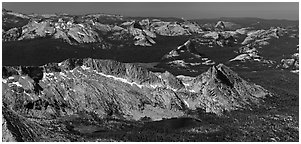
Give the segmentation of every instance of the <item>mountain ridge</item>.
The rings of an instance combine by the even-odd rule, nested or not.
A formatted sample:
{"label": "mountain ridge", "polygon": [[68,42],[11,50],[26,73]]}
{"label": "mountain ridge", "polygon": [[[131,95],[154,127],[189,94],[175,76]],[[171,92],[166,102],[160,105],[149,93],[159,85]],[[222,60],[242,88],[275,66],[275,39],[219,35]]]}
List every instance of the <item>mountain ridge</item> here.
{"label": "mountain ridge", "polygon": [[90,14],[75,16],[66,14],[54,15],[40,15],[36,14],[26,15],[7,11],[3,9],[3,19],[2,40],[3,48],[2,85],[2,141],[165,141],[298,141],[298,92],[299,62],[298,27],[294,22],[241,18],[193,21],[173,18],[135,17],[127,17],[118,15]]}

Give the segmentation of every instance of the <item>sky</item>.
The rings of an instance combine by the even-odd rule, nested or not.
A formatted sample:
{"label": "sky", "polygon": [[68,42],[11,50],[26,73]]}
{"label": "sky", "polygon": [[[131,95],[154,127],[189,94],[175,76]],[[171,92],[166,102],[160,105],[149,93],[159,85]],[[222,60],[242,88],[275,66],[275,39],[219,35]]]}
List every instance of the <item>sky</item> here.
{"label": "sky", "polygon": [[98,13],[117,14],[125,16],[141,16],[145,17],[149,16],[162,17],[175,17],[189,19],[216,18],[225,17],[255,17],[269,19],[280,19],[299,20],[299,4],[296,2],[259,2],[255,3],[245,2],[52,2],[54,3],[48,2],[3,2],[2,5],[3,8],[17,12],[28,14],[36,13],[41,14],[66,13],[71,14],[81,14]]}

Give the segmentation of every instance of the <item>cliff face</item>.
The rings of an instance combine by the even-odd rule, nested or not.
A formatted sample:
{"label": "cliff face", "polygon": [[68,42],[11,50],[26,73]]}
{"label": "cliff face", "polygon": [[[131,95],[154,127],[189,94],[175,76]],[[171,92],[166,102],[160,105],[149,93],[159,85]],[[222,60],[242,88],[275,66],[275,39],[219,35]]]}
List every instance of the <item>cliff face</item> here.
{"label": "cliff face", "polygon": [[[41,120],[54,120],[63,117],[75,115],[79,113],[89,113],[95,115],[99,118],[107,118],[111,117],[132,120],[138,120],[145,117],[149,117],[153,120],[158,120],[164,118],[179,117],[185,115],[185,110],[200,108],[208,112],[222,115],[224,111],[228,111],[240,109],[249,109],[252,107],[260,106],[260,102],[264,100],[265,96],[270,95],[268,91],[258,85],[247,82],[241,78],[227,67],[221,64],[220,65],[211,67],[208,71],[197,77],[191,78],[185,76],[177,77],[168,72],[162,73],[153,73],[140,66],[109,60],[89,59],[69,59],[62,62],[49,64],[39,67],[3,67],[3,75],[2,88],[4,124],[10,123],[6,130],[6,135],[11,135],[10,130],[16,136],[25,141],[30,141],[37,140],[36,131]],[[18,134],[14,129],[20,129]],[[25,122],[20,123],[21,119]],[[25,129],[31,129],[26,132]],[[33,139],[24,139],[24,137]]]}
{"label": "cliff face", "polygon": [[[123,117],[131,117],[136,120],[144,116],[142,109],[146,108],[147,106],[156,107],[163,112],[168,107],[167,111],[176,112],[181,108],[181,101],[174,96],[171,89],[176,90],[181,88],[182,84],[175,82],[177,78],[168,74],[161,75],[167,80],[159,78],[161,74],[158,75],[148,71],[144,68],[129,64],[120,63],[115,61],[87,59],[80,60],[70,59],[60,63],[55,66],[51,65],[39,67],[4,68],[7,79],[4,80],[4,85],[7,84],[8,88],[5,88],[8,94],[5,94],[4,100],[13,110],[18,111],[26,109],[30,113],[24,112],[28,115],[36,117],[50,118],[73,114],[79,111],[93,112],[102,117],[116,115]],[[141,113],[139,114],[132,114],[133,110]],[[170,105],[173,102],[178,103],[174,106]],[[169,95],[163,95],[159,93],[166,93]],[[19,104],[15,102],[22,99]],[[13,75],[13,74],[21,73],[21,75]],[[174,116],[171,114],[166,116],[169,117]],[[151,118],[152,115],[145,114]],[[182,114],[181,111],[178,115]],[[18,107],[22,107],[20,110]]]}
{"label": "cliff face", "polygon": [[[154,108],[158,106],[162,110],[167,110],[173,112],[178,112],[182,114],[181,110],[185,107],[192,108],[199,107],[205,109],[209,112],[217,113],[221,113],[225,110],[231,110],[239,108],[244,108],[253,104],[259,104],[260,100],[270,93],[258,85],[252,84],[244,80],[224,65],[213,66],[206,72],[194,78],[188,80],[183,77],[178,78],[168,72],[162,73],[153,73],[140,66],[108,60],[88,59],[69,59],[59,63],[50,64],[39,67],[3,67],[4,103],[16,111],[24,110],[25,109],[32,112],[26,114],[34,116],[52,118],[75,113],[78,111],[84,111],[97,113],[101,117],[115,114],[122,117],[127,116],[137,119],[144,116],[144,109],[149,106]],[[185,101],[191,97],[179,97],[178,95],[188,94],[189,93],[197,96],[198,100],[194,100],[197,104],[193,106]],[[133,111],[142,113],[134,115]],[[208,101],[211,105],[208,105],[204,100]],[[46,112],[47,115],[41,114]],[[214,104],[218,101],[218,105]],[[151,117],[154,115],[146,115]]]}

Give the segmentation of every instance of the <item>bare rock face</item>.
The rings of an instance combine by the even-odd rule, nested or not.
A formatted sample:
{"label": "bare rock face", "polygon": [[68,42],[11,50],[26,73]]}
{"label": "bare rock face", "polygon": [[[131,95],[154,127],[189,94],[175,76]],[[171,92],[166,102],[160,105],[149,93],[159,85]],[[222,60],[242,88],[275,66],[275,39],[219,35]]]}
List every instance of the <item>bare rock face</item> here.
{"label": "bare rock face", "polygon": [[175,36],[186,35],[190,35],[194,33],[200,33],[202,30],[199,25],[198,25],[194,23],[187,22],[187,21],[182,23],[170,22],[163,21],[157,20],[155,21],[150,22],[150,29],[159,35],[168,36]]}
{"label": "bare rock face", "polygon": [[156,35],[169,36],[173,36],[190,35],[193,33],[198,33],[202,31],[200,27],[196,24],[191,23],[189,22],[181,23],[167,22],[159,20],[155,20],[150,21],[149,19],[144,19],[140,21],[138,21],[126,22],[122,24],[120,24],[128,28],[129,32],[133,35],[135,40],[136,40],[135,45],[146,46],[151,46],[155,44],[154,38],[156,38]]}
{"label": "bare rock face", "polygon": [[184,87],[183,83],[181,82],[183,81],[181,81],[169,72],[167,70],[166,72],[161,74],[161,78],[165,81],[167,86],[172,89],[175,90],[183,89]]}
{"label": "bare rock face", "polygon": [[266,96],[272,96],[272,94],[260,86],[246,81],[241,78],[234,72],[226,66],[220,63],[219,65],[211,67],[208,71],[196,77],[187,77],[183,76],[179,77],[187,90],[195,95],[194,96],[185,98],[185,102],[190,109],[202,108],[207,112],[214,113],[220,115],[222,115],[223,112],[241,109],[251,109],[259,106]]}
{"label": "bare rock face", "polygon": [[278,28],[271,28],[267,30],[256,30],[250,31],[247,33],[247,37],[245,39],[242,43],[244,45],[246,45],[252,43],[254,45],[262,46],[265,45],[269,45],[268,40],[275,38],[277,39],[281,36],[283,36],[286,30],[282,28],[276,27]]}
{"label": "bare rock face", "polygon": [[147,29],[144,28],[141,24],[137,22],[133,22],[128,29],[129,33],[133,36],[135,41],[134,45],[147,46],[151,46],[155,44],[157,43],[152,39],[155,38],[156,38],[156,34],[152,32]]}
{"label": "bare rock face", "polygon": [[23,30],[20,32],[16,31],[15,28],[10,30],[6,32],[4,36],[6,39],[13,40],[20,40],[31,39],[47,37],[52,37],[58,39],[62,39],[67,42],[71,44],[82,43],[87,43],[100,42],[101,40],[98,34],[92,30],[91,29],[88,25],[81,24],[77,24],[73,23],[71,18],[71,21],[66,22],[62,20],[56,21],[50,20],[40,21],[33,20],[21,28]]}
{"label": "bare rock face", "polygon": [[11,28],[13,29],[9,29],[8,31],[4,31],[4,29],[2,34],[3,38],[3,41],[11,41],[15,40],[19,37],[21,32],[20,33],[20,29],[16,28]]}
{"label": "bare rock face", "polygon": [[[21,70],[22,76],[9,76],[8,79],[13,78],[12,82],[7,80],[9,86],[12,86],[18,92],[17,94],[11,93],[14,95],[21,99],[25,99],[25,103],[18,106],[13,104],[14,99],[8,100],[8,105],[12,106],[12,109],[19,111],[16,108],[20,106],[30,111],[29,115],[46,118],[68,115],[81,111],[94,112],[102,117],[107,115],[111,116],[113,115],[134,117],[134,119],[138,119],[143,114],[136,115],[138,114],[133,115],[131,111],[138,111],[144,107],[144,103],[152,105],[159,102],[162,107],[172,107],[164,105],[167,104],[158,99],[154,99],[157,92],[152,93],[148,93],[149,89],[160,88],[162,92],[167,91],[163,89],[180,89],[179,83],[171,81],[177,81],[175,77],[167,75],[161,76],[170,78],[166,82],[159,78],[156,74],[152,73],[141,67],[129,64],[125,64],[114,61],[105,60],[105,61],[89,59],[80,60],[70,59],[58,64],[60,68],[60,72],[56,71],[49,71],[50,67],[46,70],[49,72],[40,75],[41,69],[32,67],[22,67]],[[166,97],[161,100],[166,100],[170,98]],[[171,111],[179,111],[176,109],[172,109]],[[175,115],[181,115],[181,112]],[[99,81],[104,81],[100,83]]]}
{"label": "bare rock face", "polygon": [[[111,118],[137,120],[147,117],[153,120],[159,120],[163,118],[179,117],[185,115],[185,110],[200,108],[207,112],[214,113],[221,116],[225,111],[229,111],[243,109],[251,109],[260,105],[266,96],[271,95],[268,91],[257,85],[244,80],[223,64],[211,67],[208,71],[196,77],[176,77],[169,72],[161,73],[153,73],[142,67],[135,65],[109,60],[100,60],[88,58],[89,59],[69,59],[62,62],[49,64],[39,67],[3,67],[5,72],[2,82],[3,91],[2,95],[3,99],[4,141],[48,141],[52,140],[57,141],[70,141],[67,136],[66,132],[71,129],[64,124],[55,122],[60,118],[75,116],[81,113],[90,114],[99,118]],[[52,122],[57,126],[51,126]]]}
{"label": "bare rock face", "polygon": [[[103,42],[103,39],[108,39],[114,41],[133,41],[132,44],[140,46],[151,46],[156,44],[155,38],[157,34],[164,36],[173,36],[190,35],[193,33],[198,33],[202,31],[200,27],[195,23],[186,22],[184,23],[166,22],[159,20],[148,20],[150,19],[137,20],[129,19],[126,21],[121,17],[113,15],[105,15],[97,14],[81,16],[61,15],[33,15],[27,16],[22,14],[6,12],[2,16],[14,15],[21,19],[27,19],[18,27],[9,27],[3,31],[3,37],[5,41],[19,41],[28,39],[45,38],[45,37],[50,38],[61,39],[72,45]],[[4,23],[10,23],[9,19],[5,19]]]}
{"label": "bare rock face", "polygon": [[282,64],[283,62],[282,66],[283,68],[287,68],[295,66],[296,68],[298,66],[298,62],[297,59],[282,59],[281,62]]}
{"label": "bare rock face", "polygon": [[[292,54],[289,58],[285,58],[281,59],[280,63],[277,67],[279,68],[291,70],[291,72],[298,73],[299,73],[299,52]],[[297,47],[297,51],[299,51],[299,47]]]}
{"label": "bare rock face", "polygon": [[51,125],[51,120],[43,120],[38,122],[38,121],[33,118],[24,117],[16,113],[9,108],[5,105],[2,106],[3,122],[4,122],[2,127],[4,132],[2,134],[2,141],[11,142],[15,141],[18,142],[35,142],[52,141],[56,141],[63,142],[67,141],[71,142],[69,138],[61,134],[65,131],[67,131],[66,127],[61,127],[58,125],[50,127],[42,127],[46,125]]}
{"label": "bare rock face", "polygon": [[220,64],[209,69],[206,73],[202,74],[201,81],[196,80],[196,85],[201,87],[201,89],[197,89],[195,85],[193,90],[202,94],[201,101],[203,101],[202,106],[206,107],[206,111],[215,113],[220,114],[224,111],[228,111],[238,109],[251,109],[255,105],[259,105],[260,101],[264,98],[271,94],[269,92],[260,86],[248,82],[239,77],[239,76],[223,64]]}
{"label": "bare rock face", "polygon": [[228,61],[232,62],[237,61],[244,62],[259,63],[271,66],[276,63],[276,61],[270,60],[263,57],[262,57],[260,51],[259,53],[259,49],[261,49],[265,46],[271,45],[270,44],[270,40],[277,39],[278,39],[284,35],[285,35],[286,31],[287,30],[282,28],[276,27],[278,28],[271,28],[267,30],[257,30],[249,31],[247,32],[247,36],[241,44],[243,45],[238,49],[238,55],[234,58]]}
{"label": "bare rock face", "polygon": [[191,33],[201,33],[203,31],[199,25],[195,23],[186,22],[182,24],[182,27],[186,29]]}
{"label": "bare rock face", "polygon": [[218,21],[215,26],[215,28],[222,30],[235,30],[241,27],[237,24],[231,22],[219,21]]}
{"label": "bare rock face", "polygon": [[156,29],[156,33],[160,34],[158,35],[171,36],[187,35],[190,35],[189,31],[185,30],[184,28],[177,24],[173,24],[171,23],[166,25],[165,25],[155,28]]}
{"label": "bare rock face", "polygon": [[201,44],[205,47],[209,47],[209,48],[218,46],[219,47],[232,47],[237,45],[238,44],[238,40],[243,36],[241,34],[235,31],[212,31],[206,32],[208,31],[204,32],[203,32],[201,36],[197,37],[196,38],[200,44]]}
{"label": "bare rock face", "polygon": [[217,28],[225,29],[225,25],[224,22],[220,21],[219,20],[215,26]]}
{"label": "bare rock face", "polygon": [[53,34],[55,31],[54,27],[51,27],[49,21],[43,21],[39,23],[35,21],[33,21],[22,27],[22,33],[18,40],[28,39],[32,39],[40,37],[45,37],[47,35],[53,35]]}
{"label": "bare rock face", "polygon": [[8,128],[8,123],[5,118],[4,119],[2,114],[2,142],[17,142],[17,139],[16,138]]}
{"label": "bare rock face", "polygon": [[[195,84],[188,87],[179,79],[167,72],[160,74],[153,73],[141,67],[135,65],[120,63],[115,61],[107,60],[81,59],[69,59],[58,64],[55,68],[61,70],[50,71],[49,68],[43,70],[38,67],[21,67],[21,77],[11,74],[5,82],[9,87],[12,86],[15,90],[19,91],[20,98],[26,98],[29,103],[22,105],[29,109],[44,110],[51,113],[55,116],[60,116],[76,112],[76,108],[85,110],[91,112],[97,112],[94,110],[99,109],[98,114],[102,115],[106,114],[111,107],[107,104],[113,102],[119,108],[109,111],[116,111],[111,113],[124,115],[125,114],[130,115],[132,110],[139,110],[132,107],[132,106],[140,103],[138,100],[134,105],[133,101],[136,101],[137,96],[143,96],[141,98],[151,103],[156,101],[152,95],[152,91],[161,90],[168,92],[187,91],[209,95],[206,89],[211,89],[215,87],[223,87],[238,90],[242,95],[246,95],[246,89],[239,90],[238,87],[249,87],[246,82],[242,80],[232,71],[224,65],[220,65],[211,68],[205,73],[193,80]],[[115,103],[112,100],[118,98],[126,103]],[[37,93],[33,93],[37,86],[41,87]],[[55,105],[60,107],[63,111],[58,109],[54,111]],[[237,92],[225,93],[237,96]],[[27,99],[27,95],[36,100]],[[124,99],[123,94],[127,94],[127,99]],[[149,95],[144,92],[150,91]],[[225,94],[223,91],[218,94]],[[132,108],[129,109],[128,103]],[[95,104],[98,108],[92,106]],[[101,101],[97,100],[101,97]],[[86,105],[90,102],[90,106]],[[98,81],[104,81],[101,83]]]}
{"label": "bare rock face", "polygon": [[194,69],[196,73],[198,71],[196,70],[206,69],[215,64],[215,62],[209,59],[209,58],[202,54],[197,51],[197,42],[192,39],[193,40],[189,40],[182,45],[171,51],[167,54],[163,56],[161,62],[158,66],[159,67],[164,67],[165,69],[181,71],[183,72],[188,71],[193,72]]}

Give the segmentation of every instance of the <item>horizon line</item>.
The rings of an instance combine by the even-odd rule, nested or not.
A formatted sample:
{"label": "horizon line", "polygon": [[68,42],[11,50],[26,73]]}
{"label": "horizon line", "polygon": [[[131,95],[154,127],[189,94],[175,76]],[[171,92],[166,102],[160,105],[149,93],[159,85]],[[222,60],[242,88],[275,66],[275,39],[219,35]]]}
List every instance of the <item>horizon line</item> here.
{"label": "horizon line", "polygon": [[247,17],[233,16],[226,16],[207,18],[194,18],[186,19],[182,17],[166,16],[129,16],[120,14],[112,13],[98,12],[82,14],[70,14],[65,12],[59,13],[26,13],[16,12],[12,10],[2,7],[2,13],[3,11],[4,10],[10,12],[22,14],[27,15],[37,14],[38,15],[49,15],[53,14],[55,15],[66,14],[72,16],[80,16],[96,14],[102,14],[113,15],[125,17],[136,18],[134,17],[147,18],[151,17],[156,18],[173,18],[177,19],[194,20],[216,20],[224,18],[238,18],[236,19],[243,18],[255,19],[270,20],[278,20],[295,21],[299,21],[299,17],[298,19],[292,19],[274,18],[270,19],[266,18],[256,17],[251,17],[245,16]]}

